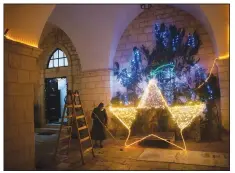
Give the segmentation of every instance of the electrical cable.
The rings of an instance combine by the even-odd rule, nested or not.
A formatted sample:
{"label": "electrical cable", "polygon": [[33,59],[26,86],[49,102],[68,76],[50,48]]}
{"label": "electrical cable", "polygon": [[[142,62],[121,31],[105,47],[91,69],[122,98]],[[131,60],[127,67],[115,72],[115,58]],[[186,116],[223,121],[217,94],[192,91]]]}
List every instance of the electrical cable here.
{"label": "electrical cable", "polygon": [[[106,125],[101,122],[103,121],[101,121],[96,113],[95,114],[93,110],[92,114],[93,112],[94,114],[99,121],[105,128],[106,130],[115,141],[117,144],[121,146],[121,145],[112,134],[108,129]],[[120,148],[120,151],[123,151],[123,148]]]}

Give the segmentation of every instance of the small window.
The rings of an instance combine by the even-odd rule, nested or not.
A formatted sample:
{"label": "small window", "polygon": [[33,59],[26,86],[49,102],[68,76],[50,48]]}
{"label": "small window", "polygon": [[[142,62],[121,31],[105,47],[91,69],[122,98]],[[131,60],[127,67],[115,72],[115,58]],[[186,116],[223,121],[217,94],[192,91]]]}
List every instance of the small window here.
{"label": "small window", "polygon": [[67,66],[68,66],[68,61],[66,56],[64,52],[59,49],[58,50],[57,48],[51,56],[48,63],[48,68],[62,67]]}

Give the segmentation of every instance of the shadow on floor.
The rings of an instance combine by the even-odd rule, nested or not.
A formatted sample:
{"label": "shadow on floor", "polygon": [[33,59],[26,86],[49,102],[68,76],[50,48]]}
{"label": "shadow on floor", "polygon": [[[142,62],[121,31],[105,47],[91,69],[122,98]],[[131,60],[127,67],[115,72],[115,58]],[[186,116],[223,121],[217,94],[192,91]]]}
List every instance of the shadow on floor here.
{"label": "shadow on floor", "polygon": [[[59,166],[67,168],[64,170],[80,170],[81,165],[80,160],[80,154],[78,148],[78,143],[77,139],[71,139],[71,151],[69,155],[69,159],[68,159],[70,163],[68,164],[60,159],[54,158],[53,156],[56,146],[56,142],[58,135],[51,132],[44,132],[42,133],[35,133],[35,146],[36,168],[38,170],[44,170],[46,171],[62,169],[63,168],[58,168],[58,164]],[[100,164],[102,159],[106,159],[106,157],[116,158],[117,162],[121,158],[126,160],[131,159],[133,163],[129,164],[132,165],[136,162],[135,159],[143,152],[145,148],[152,148],[173,149],[177,149],[177,148],[163,141],[155,141],[147,140],[135,145],[128,149],[122,152],[119,150],[120,146],[118,146],[113,139],[107,139],[104,143],[105,149],[96,149],[95,152],[97,156],[95,160],[92,161],[93,165]],[[229,138],[227,138],[222,141],[212,142],[201,142],[197,143],[193,141],[186,141],[187,147],[189,150],[196,151],[219,152],[229,153]],[[182,141],[176,141],[177,145],[183,146]],[[124,144],[126,140],[119,140],[119,143]],[[170,165],[175,165],[172,163],[165,167],[168,169]],[[161,164],[155,161],[154,164]],[[70,169],[68,165],[73,165]],[[84,169],[90,169],[88,168],[84,167]],[[107,166],[109,166],[110,164],[107,163]]]}

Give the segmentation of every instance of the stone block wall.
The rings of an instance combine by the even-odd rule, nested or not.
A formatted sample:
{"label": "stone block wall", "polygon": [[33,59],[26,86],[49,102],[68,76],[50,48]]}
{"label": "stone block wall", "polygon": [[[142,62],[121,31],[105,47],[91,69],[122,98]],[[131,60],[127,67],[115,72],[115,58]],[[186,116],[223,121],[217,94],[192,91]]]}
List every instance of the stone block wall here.
{"label": "stone block wall", "polygon": [[229,131],[230,130],[229,121],[230,117],[229,112],[230,106],[229,108],[230,102],[230,98],[229,94],[230,88],[230,78],[229,74],[230,62],[229,64],[230,59],[225,59],[221,60],[217,60],[218,71],[219,77],[220,91],[221,97],[220,101],[221,121],[222,125],[225,129]]}
{"label": "stone block wall", "polygon": [[41,52],[39,49],[30,47],[25,45],[7,40],[4,40],[4,170],[34,170],[35,166],[35,152],[34,129],[34,94],[37,89],[38,84],[39,80],[39,69],[37,65],[37,59]]}
{"label": "stone block wall", "polygon": [[85,71],[80,73],[75,80],[73,85],[73,89],[76,90],[76,89],[80,91],[81,99],[83,108],[88,121],[89,127],[91,127],[91,113],[94,108],[102,101],[105,105],[109,104],[111,98],[110,91],[111,91],[110,84],[110,80],[111,70],[107,69],[102,69],[104,70],[99,70]]}
{"label": "stone block wall", "polygon": [[[38,96],[38,104],[40,108],[40,113],[38,121],[41,127],[46,124],[45,115],[44,91],[45,87],[44,80],[45,78],[62,77],[64,76],[67,77],[68,85],[68,89],[73,90],[79,90],[81,95],[81,99],[85,114],[87,117],[90,128],[91,126],[91,119],[90,117],[92,109],[96,106],[101,102],[107,104],[110,100],[110,77],[111,71],[107,69],[94,70],[88,71],[82,71],[82,68],[80,64],[79,56],[69,37],[61,29],[47,23],[40,43],[40,48],[44,49],[40,57],[40,88]],[[56,48],[60,48],[66,55],[68,59],[68,67],[62,67],[47,69],[47,64],[51,54]]]}

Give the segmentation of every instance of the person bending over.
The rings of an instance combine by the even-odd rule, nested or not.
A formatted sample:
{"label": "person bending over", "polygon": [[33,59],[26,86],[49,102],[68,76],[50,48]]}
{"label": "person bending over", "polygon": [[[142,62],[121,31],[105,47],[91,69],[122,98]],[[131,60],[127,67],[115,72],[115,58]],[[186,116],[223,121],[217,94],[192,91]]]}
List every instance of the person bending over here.
{"label": "person bending over", "polygon": [[91,138],[95,141],[94,148],[97,148],[98,146],[97,140],[98,141],[100,141],[100,143],[99,147],[102,148],[103,148],[102,142],[106,139],[105,130],[105,126],[104,128],[103,123],[106,127],[107,125],[107,116],[105,108],[104,110],[104,105],[105,104],[101,103],[97,106],[99,107],[94,108],[94,109],[91,116],[93,120],[93,124],[91,132]]}

